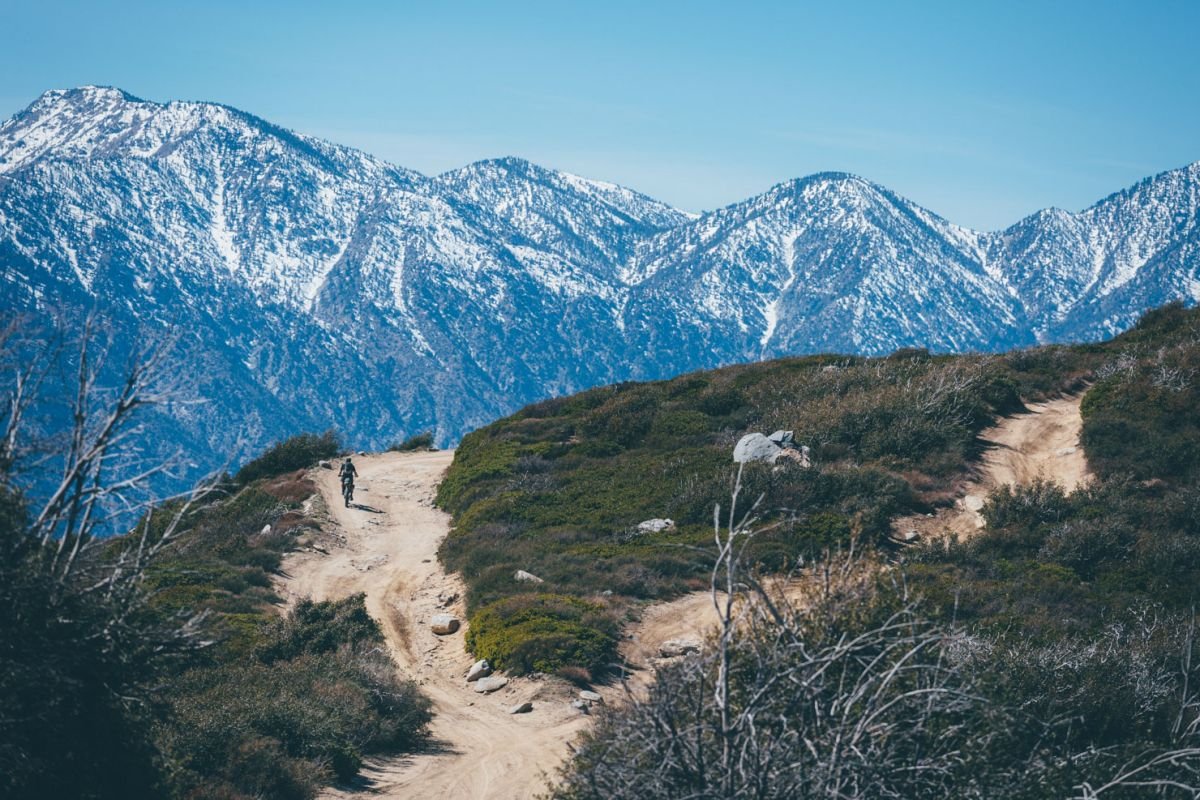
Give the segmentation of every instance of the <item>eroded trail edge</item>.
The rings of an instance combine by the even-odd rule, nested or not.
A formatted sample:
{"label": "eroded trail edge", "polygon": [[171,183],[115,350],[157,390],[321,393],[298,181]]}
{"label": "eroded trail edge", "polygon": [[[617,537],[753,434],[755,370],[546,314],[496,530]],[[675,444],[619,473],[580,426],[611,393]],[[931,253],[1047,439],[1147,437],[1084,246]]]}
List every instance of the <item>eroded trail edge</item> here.
{"label": "eroded trail edge", "polygon": [[[449,451],[426,453],[388,453],[355,458],[359,475],[354,506],[345,509],[334,470],[316,470],[313,475],[325,507],[313,513],[327,514],[326,529],[317,549],[290,554],[283,567],[288,577],[280,588],[290,603],[304,596],[326,601],[364,592],[369,613],[379,622],[402,676],[415,680],[435,705],[431,744],[424,752],[369,764],[361,787],[329,789],[322,797],[443,798],[530,798],[544,791],[547,777],[567,758],[567,745],[588,721],[567,703],[571,693],[562,683],[552,679],[511,678],[507,687],[488,695],[476,694],[463,677],[473,660],[464,648],[465,619],[462,581],[444,572],[435,554],[451,523],[447,514],[433,507],[434,492],[454,454]],[[437,613],[452,613],[464,620],[463,629],[449,636],[433,635],[429,623]],[[511,706],[531,700],[535,709],[528,714],[509,715]]]}
{"label": "eroded trail edge", "polygon": [[1056,483],[1069,494],[1092,479],[1080,441],[1082,420],[1080,408],[1082,393],[1027,405],[1028,412],[1003,418],[994,426],[983,431],[980,436],[987,446],[979,465],[977,477],[966,484],[953,506],[928,517],[906,517],[896,521],[895,530],[900,538],[907,538],[914,532],[921,537],[950,533],[969,539],[985,525],[981,512],[988,495],[1001,486],[1028,486],[1039,480]]}

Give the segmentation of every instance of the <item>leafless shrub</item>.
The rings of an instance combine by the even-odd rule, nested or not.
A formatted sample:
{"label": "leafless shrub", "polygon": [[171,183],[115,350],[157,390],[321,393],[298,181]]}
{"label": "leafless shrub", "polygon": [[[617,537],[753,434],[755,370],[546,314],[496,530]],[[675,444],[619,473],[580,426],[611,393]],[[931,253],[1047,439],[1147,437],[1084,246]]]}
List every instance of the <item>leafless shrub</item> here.
{"label": "leafless shrub", "polygon": [[918,616],[900,584],[887,599],[877,594],[876,570],[853,554],[835,557],[819,570],[809,570],[807,592],[796,597],[744,570],[740,554],[754,533],[756,501],[746,513],[737,510],[740,476],[727,517],[715,513],[714,532],[717,554],[710,590],[721,623],[704,654],[664,669],[645,698],[631,694],[627,708],[602,718],[598,730],[587,739],[557,796],[565,798],[736,798],[973,796],[963,778],[970,747],[988,733],[965,730],[962,721],[977,701],[959,668],[941,652],[946,634]]}

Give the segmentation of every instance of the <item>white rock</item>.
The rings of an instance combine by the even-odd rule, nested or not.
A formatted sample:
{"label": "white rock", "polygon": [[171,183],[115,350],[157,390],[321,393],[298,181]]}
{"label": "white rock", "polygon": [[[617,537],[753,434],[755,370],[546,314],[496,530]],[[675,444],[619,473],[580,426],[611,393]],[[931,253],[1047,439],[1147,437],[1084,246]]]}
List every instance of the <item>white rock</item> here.
{"label": "white rock", "polygon": [[654,518],[642,522],[637,525],[637,529],[639,533],[655,533],[667,530],[672,530],[676,527],[674,521],[670,519]]}
{"label": "white rock", "polygon": [[514,574],[514,579],[520,582],[539,583],[544,583],[543,579],[535,575],[524,570],[517,570]]}
{"label": "white rock", "polygon": [[492,670],[490,665],[486,659],[481,659],[474,664],[469,670],[466,676],[466,682],[472,682],[484,678],[491,674]]}
{"label": "white rock", "polygon": [[665,658],[672,658],[685,655],[691,653],[699,653],[701,649],[701,643],[694,639],[671,639],[663,642],[659,647],[659,656]]}
{"label": "white rock", "polygon": [[758,461],[774,463],[781,451],[780,447],[761,433],[751,433],[742,437],[734,448],[733,459],[734,463],[744,463]]}
{"label": "white rock", "polygon": [[978,495],[966,495],[962,500],[963,507],[972,512],[980,512],[984,506],[985,502],[984,498]]}
{"label": "white rock", "polygon": [[495,676],[481,678],[474,682],[474,691],[477,693],[490,693],[498,690],[507,685],[508,679],[504,677]]}
{"label": "white rock", "polygon": [[790,445],[794,442],[794,431],[790,430],[777,430],[767,437],[771,441],[781,447],[786,447]]}
{"label": "white rock", "polygon": [[587,690],[581,690],[579,694],[580,699],[591,704],[603,704],[603,697],[599,694],[593,691]]}
{"label": "white rock", "polygon": [[327,460],[319,460],[318,465],[320,468],[329,469],[333,469],[331,462]]}
{"label": "white rock", "polygon": [[438,614],[433,617],[430,624],[433,632],[439,635],[447,635],[455,633],[460,628],[460,621],[452,615],[446,614]]}
{"label": "white rock", "polygon": [[270,533],[272,529],[270,524],[266,524],[260,532],[260,535],[264,536]]}

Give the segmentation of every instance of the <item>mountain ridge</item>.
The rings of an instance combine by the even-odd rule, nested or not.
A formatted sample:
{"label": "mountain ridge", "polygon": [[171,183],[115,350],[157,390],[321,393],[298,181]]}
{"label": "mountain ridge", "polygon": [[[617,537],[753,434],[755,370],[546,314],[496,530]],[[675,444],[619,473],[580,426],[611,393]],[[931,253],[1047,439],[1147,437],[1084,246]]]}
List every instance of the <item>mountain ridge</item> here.
{"label": "mountain ridge", "polygon": [[[290,130],[226,105],[194,102],[153,103],[111,86],[49,91],[0,126],[0,281],[5,287],[4,312],[46,319],[53,304],[75,314],[96,306],[109,317],[122,349],[174,330],[209,372],[200,393],[211,409],[171,423],[202,444],[200,462],[259,450],[267,441],[326,420],[363,446],[377,446],[430,427],[442,443],[534,400],[620,380],[659,378],[720,364],[821,351],[878,354],[908,346],[949,353],[1108,337],[1131,325],[1144,309],[1175,299],[1200,300],[1200,162],[1151,176],[1076,213],[1043,209],[996,233],[966,229],[862,176],[830,171],[784,181],[751,198],[700,214],[686,212],[627,188],[543,167],[516,156],[485,159],[432,176]],[[217,418],[244,420],[236,435],[220,433]]]}

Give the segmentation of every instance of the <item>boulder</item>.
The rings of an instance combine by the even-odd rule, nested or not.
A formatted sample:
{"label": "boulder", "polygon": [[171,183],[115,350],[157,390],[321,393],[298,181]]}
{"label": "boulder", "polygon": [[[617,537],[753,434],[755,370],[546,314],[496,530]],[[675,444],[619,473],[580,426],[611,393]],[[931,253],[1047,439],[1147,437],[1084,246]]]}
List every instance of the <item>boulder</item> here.
{"label": "boulder", "polygon": [[584,714],[588,714],[590,704],[580,699],[571,701],[570,705],[579,711]]}
{"label": "boulder", "polygon": [[270,524],[266,524],[260,532],[260,536],[265,536],[271,533],[272,528]]}
{"label": "boulder", "polygon": [[533,704],[528,701],[512,706],[509,710],[508,714],[522,714],[531,712],[533,709]]}
{"label": "boulder", "polygon": [[642,522],[637,525],[637,531],[642,534],[651,533],[657,533],[666,530],[672,530],[676,527],[674,521],[670,519],[654,518]]}
{"label": "boulder", "polygon": [[671,639],[663,642],[659,648],[659,655],[663,658],[672,658],[682,656],[691,653],[699,653],[701,649],[701,643],[694,639]]}
{"label": "boulder", "polygon": [[519,582],[538,583],[544,583],[543,579],[535,575],[524,570],[517,570],[514,574],[514,579]]}
{"label": "boulder", "polygon": [[433,617],[430,624],[433,632],[438,635],[447,635],[455,633],[460,628],[460,621],[452,615],[446,614],[438,614]]}
{"label": "boulder", "polygon": [[319,460],[318,465],[320,468],[329,469],[333,469],[331,462],[327,460]]}
{"label": "boulder", "polygon": [[766,437],[772,442],[783,448],[794,445],[794,432],[790,430],[778,430]]}
{"label": "boulder", "polygon": [[475,683],[474,688],[474,692],[487,694],[498,690],[506,686],[508,682],[508,678],[497,676],[491,676],[478,679]]}
{"label": "boulder", "polygon": [[751,433],[742,437],[734,448],[733,459],[734,463],[761,462],[774,463],[782,449],[781,447],[760,433]]}
{"label": "boulder", "polygon": [[598,693],[588,690],[581,690],[579,694],[580,699],[590,704],[603,704],[603,697]]}
{"label": "boulder", "polygon": [[466,676],[466,682],[472,682],[491,675],[492,668],[486,659],[481,659],[474,664],[469,670]]}

